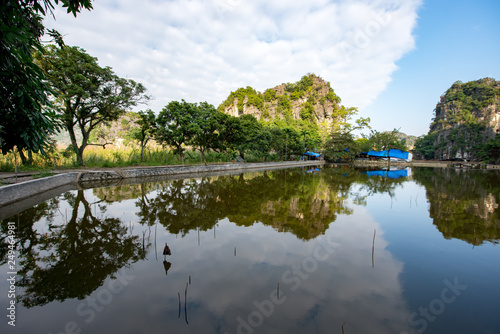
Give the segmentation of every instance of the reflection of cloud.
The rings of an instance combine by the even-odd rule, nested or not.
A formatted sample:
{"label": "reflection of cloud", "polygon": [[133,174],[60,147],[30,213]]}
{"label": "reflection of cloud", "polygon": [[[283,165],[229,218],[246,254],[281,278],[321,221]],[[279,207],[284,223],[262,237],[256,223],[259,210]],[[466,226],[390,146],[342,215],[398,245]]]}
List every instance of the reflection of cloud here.
{"label": "reflection of cloud", "polygon": [[[225,220],[221,221],[215,231],[200,232],[200,245],[198,245],[198,231],[192,231],[183,238],[178,238],[165,232],[159,226],[157,239],[160,255],[163,242],[167,241],[172,251],[169,261],[172,265],[166,277],[161,256],[157,262],[153,253],[148,255],[149,260],[136,263],[130,271],[135,278],[125,290],[113,297],[113,301],[87,325],[84,319],[66,312],[68,307],[75,309],[78,303],[52,304],[47,308],[58,315],[60,308],[65,309],[63,322],[76,321],[84,333],[115,332],[166,332],[235,333],[238,325],[237,317],[246,319],[255,308],[254,301],[261,302],[269,298],[270,294],[275,291],[279,280],[282,299],[286,298],[284,304],[276,305],[273,313],[255,332],[262,333],[281,333],[340,332],[343,322],[348,333],[398,333],[405,330],[409,314],[401,297],[401,287],[398,281],[403,265],[388,252],[384,234],[363,208],[355,207],[353,214],[348,216],[341,215],[331,224],[325,234],[306,243],[290,233],[278,233],[270,227],[259,224],[249,227],[239,227]],[[296,290],[291,289],[291,284],[283,281],[283,274],[295,265],[302,265],[305,259],[310,258],[321,243],[326,244],[329,239],[336,243],[334,252],[323,261],[319,261],[317,270],[311,272],[308,278],[300,280],[300,287]],[[184,289],[190,275],[193,283],[188,286],[188,326],[184,320]],[[373,231],[376,227],[377,233],[375,244],[375,267],[372,268],[371,256]],[[182,300],[182,316],[178,319],[178,292]],[[143,227],[135,224],[134,233],[140,234]],[[54,328],[49,326],[49,331],[62,330],[64,323]],[[120,214],[121,206],[117,206],[116,214]],[[39,314],[47,314],[44,307]],[[30,317],[34,310],[27,310]],[[233,255],[237,246],[237,256]]]}
{"label": "reflection of cloud", "polygon": [[[134,288],[127,292],[130,302],[148,303],[148,313],[151,318],[164,317],[169,320],[165,328],[173,332],[199,331],[206,333],[209,328],[220,326],[220,332],[236,333],[238,316],[244,319],[255,309],[254,301],[260,302],[269,298],[283,274],[294,265],[301,265],[306,258],[312,256],[316,247],[330,237],[339,245],[331,256],[319,264],[318,269],[301,282],[300,288],[292,292],[291,285],[281,282],[280,289],[286,301],[281,305],[277,305],[271,317],[258,329],[259,333],[325,332],[339,330],[344,321],[349,332],[368,333],[387,333],[405,330],[409,314],[401,297],[401,287],[397,279],[403,266],[385,249],[387,245],[379,226],[359,207],[352,216],[341,216],[322,237],[309,242],[303,242],[291,234],[277,233],[270,228],[259,224],[249,228],[237,227],[227,222],[221,222],[213,239],[213,230],[201,233],[201,245],[198,247],[197,232],[193,231],[182,239],[169,240],[173,254],[170,260],[173,264],[167,280],[161,273],[161,263],[156,270],[151,270],[152,263],[143,263],[144,268],[135,267],[137,272],[146,273],[133,284],[148,287],[144,290]],[[178,291],[184,304],[184,289],[189,275],[193,278],[188,290],[188,306],[189,328],[182,319],[177,319]],[[378,229],[375,244],[375,268],[371,267],[371,247],[374,227]],[[236,245],[237,257],[232,253]]]}

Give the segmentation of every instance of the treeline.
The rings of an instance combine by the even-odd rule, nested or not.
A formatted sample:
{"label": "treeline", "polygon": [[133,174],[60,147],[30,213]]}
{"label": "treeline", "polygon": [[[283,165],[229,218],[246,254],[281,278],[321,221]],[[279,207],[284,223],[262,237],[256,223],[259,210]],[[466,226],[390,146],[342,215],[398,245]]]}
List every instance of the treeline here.
{"label": "treeline", "polygon": [[170,102],[156,115],[152,110],[140,111],[136,120],[138,127],[131,132],[131,136],[139,143],[143,152],[146,144],[151,139],[165,146],[172,147],[179,156],[183,164],[185,147],[192,147],[200,152],[204,163],[206,163],[206,152],[210,151],[223,152],[231,152],[244,158],[246,153],[250,153],[266,161],[271,153],[277,154],[280,160],[289,159],[290,155],[300,155],[306,150],[320,147],[321,141],[317,133],[303,128],[298,130],[293,125],[282,122],[268,123],[259,122],[253,115],[244,115],[240,117],[231,116],[219,111],[212,105],[206,102],[196,103],[190,103],[183,100]]}

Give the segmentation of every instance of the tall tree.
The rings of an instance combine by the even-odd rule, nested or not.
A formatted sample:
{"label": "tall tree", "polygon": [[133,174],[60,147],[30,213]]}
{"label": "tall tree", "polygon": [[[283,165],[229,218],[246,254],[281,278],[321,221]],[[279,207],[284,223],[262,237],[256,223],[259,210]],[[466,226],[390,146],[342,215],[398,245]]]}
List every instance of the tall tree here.
{"label": "tall tree", "polygon": [[[43,107],[49,104],[50,89],[44,82],[44,77],[38,66],[33,63],[32,51],[42,49],[40,38],[44,35],[43,17],[55,8],[52,0],[17,0],[17,1],[0,1],[0,118],[2,123],[0,127],[0,148],[4,154],[11,150],[16,146],[20,149],[43,152],[50,143],[49,136],[58,130],[59,124],[56,119],[54,111]],[[90,10],[92,6],[90,0],[54,0],[55,5],[61,3],[67,10],[75,16],[84,8]]]}
{"label": "tall tree", "polygon": [[253,115],[246,114],[239,117],[241,123],[242,129],[242,139],[240,143],[237,148],[240,153],[240,155],[244,160],[244,156],[247,151],[255,150],[255,141],[261,131],[262,126]]}
{"label": "tall tree", "polygon": [[276,153],[280,155],[280,160],[288,160],[288,156],[291,154],[299,154],[304,153],[305,147],[304,141],[301,140],[299,132],[295,128],[291,126],[281,124],[281,126],[274,126],[270,127],[270,131],[272,135],[271,147]]}
{"label": "tall tree", "polygon": [[145,111],[139,111],[137,114],[137,118],[135,122],[137,123],[138,127],[134,127],[129,131],[128,137],[132,139],[137,141],[140,145],[141,149],[141,161],[144,162],[144,150],[149,140],[153,138],[156,127],[156,116],[152,110],[149,109]]}
{"label": "tall tree", "polygon": [[[97,58],[91,56],[79,47],[69,46],[59,43],[60,46],[48,45],[43,52],[35,53],[35,59],[44,72],[49,81],[51,88],[56,92],[57,97],[54,103],[58,107],[64,126],[68,132],[77,158],[77,165],[83,165],[83,152],[89,144],[89,134],[101,124],[115,120],[125,113],[127,108],[144,102],[149,98],[145,94],[145,89],[143,85],[132,80],[124,79],[115,75],[111,68],[98,66]],[[76,130],[80,132],[82,138],[80,143],[77,142]]]}
{"label": "tall tree", "polygon": [[326,160],[331,162],[346,161],[352,163],[361,151],[359,143],[355,139],[351,132],[337,132],[332,134],[325,144],[324,156]]}
{"label": "tall tree", "polygon": [[336,113],[335,118],[329,138],[325,143],[325,159],[332,161],[340,161],[340,160],[352,162],[359,153],[361,151],[359,143],[355,141],[353,133],[356,130],[360,130],[366,127],[370,129],[369,123],[371,118],[360,118],[355,120],[354,123],[351,122],[352,118],[358,113],[357,108],[347,108],[343,106]]}
{"label": "tall tree", "polygon": [[205,152],[210,149],[217,149],[221,147],[219,140],[219,127],[218,118],[216,114],[219,113],[214,106],[206,102],[202,102],[198,105],[196,105],[197,111],[194,117],[194,128],[195,133],[192,139],[191,143],[199,149],[204,163],[206,166],[207,164]]}
{"label": "tall tree", "polygon": [[168,145],[173,146],[179,155],[183,165],[184,163],[184,150],[183,145],[190,143],[196,132],[195,118],[197,113],[197,108],[196,104],[186,102],[183,99],[182,102],[173,101],[166,105],[159,114],[156,121],[157,126],[157,130],[155,133],[155,139],[159,142]]}
{"label": "tall tree", "polygon": [[227,151],[234,152],[237,148],[244,140],[243,126],[240,118],[229,115],[222,112],[218,112],[214,115],[218,124],[218,132],[219,134],[217,151]]}
{"label": "tall tree", "polygon": [[405,140],[400,138],[399,134],[399,130],[395,129],[389,133],[388,131],[384,132],[379,132],[373,129],[368,139],[371,144],[372,148],[376,150],[384,150],[395,149],[406,150],[407,148]]}

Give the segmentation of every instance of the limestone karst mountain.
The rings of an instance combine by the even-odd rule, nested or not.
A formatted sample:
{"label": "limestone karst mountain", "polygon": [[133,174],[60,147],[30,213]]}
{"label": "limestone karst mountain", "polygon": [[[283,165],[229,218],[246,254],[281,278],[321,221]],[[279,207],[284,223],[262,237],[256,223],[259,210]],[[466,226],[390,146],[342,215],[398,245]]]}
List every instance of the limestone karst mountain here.
{"label": "limestone karst mountain", "polygon": [[322,129],[327,130],[331,128],[335,123],[340,121],[342,116],[342,111],[347,109],[340,104],[341,99],[334,91],[329,82],[314,74],[309,74],[302,77],[298,82],[292,83],[284,83],[272,88],[266,89],[263,93],[257,91],[251,87],[241,88],[231,93],[225,101],[219,105],[218,109],[223,112],[236,117],[249,114],[254,116],[259,120],[270,121],[278,119],[289,119],[309,121],[316,124]]}
{"label": "limestone karst mountain", "polygon": [[479,80],[465,83],[457,81],[442,95],[439,102],[436,106],[435,115],[428,134],[419,145],[425,157],[425,151],[429,152],[429,157],[442,160],[457,159],[478,160],[478,148],[500,132],[500,82],[490,78],[484,78]]}

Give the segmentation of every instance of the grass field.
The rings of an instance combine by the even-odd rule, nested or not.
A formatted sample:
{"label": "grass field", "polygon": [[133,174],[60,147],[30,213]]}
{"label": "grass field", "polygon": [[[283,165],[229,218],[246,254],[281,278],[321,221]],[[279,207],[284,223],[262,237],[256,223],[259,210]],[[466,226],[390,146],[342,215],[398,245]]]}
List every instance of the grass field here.
{"label": "grass field", "polygon": [[[84,153],[84,167],[105,167],[109,168],[116,167],[139,166],[151,166],[174,165],[181,164],[180,157],[170,150],[157,147],[146,149],[144,154],[145,162],[141,162],[139,147],[127,147],[123,148],[111,147],[104,148],[95,146],[88,146]],[[33,163],[30,165],[23,165],[18,154],[17,159],[18,171],[42,171],[58,169],[67,169],[81,167],[76,165],[76,155],[72,152],[62,149],[53,149],[45,156],[41,154],[33,154]],[[222,153],[211,151],[206,154],[207,163],[233,162],[235,158],[234,154],[226,153]],[[0,172],[14,172],[15,168],[16,160],[13,153],[0,156]],[[197,151],[188,150],[184,152],[184,164],[193,164],[202,163],[201,154]],[[249,162],[253,162],[262,161],[262,159],[247,153],[244,158]],[[279,158],[273,154],[267,161],[275,161]]]}

